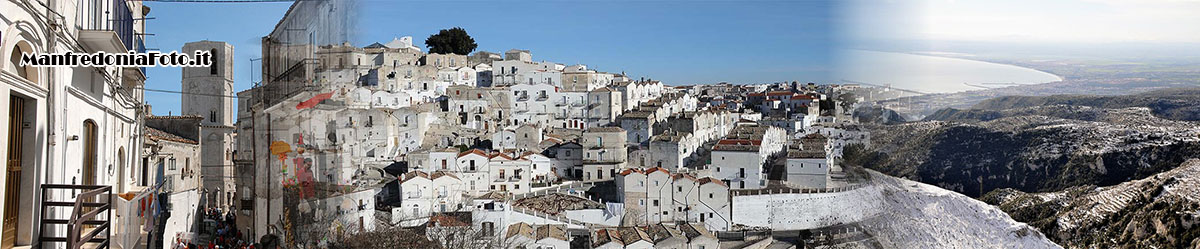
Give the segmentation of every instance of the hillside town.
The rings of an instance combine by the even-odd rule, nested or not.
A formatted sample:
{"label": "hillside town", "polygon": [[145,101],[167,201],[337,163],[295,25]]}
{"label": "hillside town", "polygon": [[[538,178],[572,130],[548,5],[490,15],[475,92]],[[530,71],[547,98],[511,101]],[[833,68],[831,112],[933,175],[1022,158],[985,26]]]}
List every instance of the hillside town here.
{"label": "hillside town", "polygon": [[[858,85],[817,84],[797,81],[756,84],[685,84],[601,70],[602,66],[558,63],[535,59],[534,50],[477,51],[468,55],[426,52],[408,36],[358,47],[333,32],[342,22],[310,17],[318,13],[344,11],[325,1],[296,1],[272,32],[262,37],[262,82],[242,92],[234,88],[235,47],[225,42],[204,40],[186,43],[180,51],[209,51],[215,59],[211,66],[181,68],[180,114],[155,115],[144,101],[146,75],[141,68],[39,68],[20,66],[16,60],[0,61],[10,115],[0,122],[10,125],[4,211],[5,247],[74,248],[93,246],[115,248],[235,248],[260,247],[312,248],[345,247],[359,236],[410,236],[412,240],[453,248],[731,248],[808,245],[862,240],[854,224],[870,214],[844,215],[829,200],[878,207],[839,164],[842,146],[871,139],[849,119]],[[75,29],[56,29],[46,16],[25,3],[5,2],[4,15],[17,32],[5,32],[5,56],[33,51],[145,51],[143,18],[151,9],[133,0],[129,6],[109,6],[102,16],[90,16],[83,6],[53,4],[59,13],[78,13]],[[329,35],[300,38],[286,34],[296,30]],[[777,240],[770,232],[796,233],[794,241]],[[106,22],[117,14],[128,23]]]}
{"label": "hillside town", "polygon": [[[501,52],[477,51],[468,55],[426,52],[408,36],[359,47],[343,42],[296,45],[286,40],[288,29],[308,27],[292,16],[304,14],[303,7],[323,8],[320,4],[291,9],[273,33],[264,38],[263,84],[238,93],[224,88],[197,89],[198,94],[238,96],[236,113],[225,113],[229,98],[203,97],[210,102],[192,102],[214,111],[218,126],[233,125],[233,162],[237,169],[231,180],[232,200],[203,201],[237,216],[234,228],[245,241],[274,236],[281,244],[302,247],[335,247],[357,235],[399,230],[414,231],[420,238],[449,247],[582,248],[731,248],[770,244],[795,245],[804,244],[745,235],[767,231],[818,231],[819,236],[850,238],[857,215],[841,215],[834,205],[822,205],[820,200],[859,195],[860,186],[838,164],[841,145],[870,139],[856,130],[840,97],[859,90],[857,86],[787,82],[741,85],[727,84],[685,85],[607,71],[593,65],[565,64],[535,59],[535,51],[517,48]],[[229,46],[204,40],[190,45],[221,51]],[[200,72],[219,76],[231,61]],[[182,235],[184,240],[204,241],[206,237]],[[798,240],[817,238],[797,235]]]}
{"label": "hillside town", "polygon": [[[752,85],[672,85],[646,78],[601,71],[586,65],[569,65],[535,60],[531,50],[513,49],[501,54],[481,51],[468,55],[426,53],[413,45],[411,36],[357,48],[348,44],[317,46],[312,62],[314,80],[280,95],[270,82],[239,93],[234,163],[254,170],[234,179],[236,193],[233,209],[238,215],[238,229],[254,239],[272,233],[288,244],[322,247],[335,244],[334,238],[392,228],[420,228],[431,242],[447,235],[528,248],[571,248],[574,242],[597,248],[715,248],[757,243],[786,243],[773,241],[722,240],[718,235],[763,230],[798,231],[852,224],[836,212],[795,218],[771,207],[818,196],[829,198],[858,187],[837,164],[840,145],[870,138],[852,128],[834,99],[855,86],[802,84],[795,82]],[[768,196],[781,204],[764,204],[759,201]]]}

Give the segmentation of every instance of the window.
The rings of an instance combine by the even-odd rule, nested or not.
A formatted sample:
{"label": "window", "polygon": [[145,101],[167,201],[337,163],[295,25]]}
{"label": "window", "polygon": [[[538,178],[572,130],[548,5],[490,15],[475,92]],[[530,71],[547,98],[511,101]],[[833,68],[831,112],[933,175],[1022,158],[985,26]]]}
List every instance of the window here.
{"label": "window", "polygon": [[659,200],[655,199],[657,200],[653,200],[652,205],[656,207],[659,206]]}
{"label": "window", "polygon": [[710,199],[713,198],[714,198],[714,194],[710,193],[708,194]]}
{"label": "window", "polygon": [[482,231],[485,236],[494,236],[494,223],[490,222],[483,222],[482,225]]}
{"label": "window", "polygon": [[210,122],[217,122],[217,112],[215,110],[211,110],[213,111],[210,111]]}
{"label": "window", "polygon": [[176,159],[174,158],[172,158],[168,160],[168,169],[171,170],[176,170]]}
{"label": "window", "polygon": [[441,162],[441,169],[446,170],[447,168],[447,161],[446,159],[442,159]]}
{"label": "window", "polygon": [[473,171],[476,170],[475,162],[474,160],[470,160],[469,163],[469,170]]}
{"label": "window", "polygon": [[212,63],[210,66],[210,75],[216,75],[218,72],[218,66],[220,62],[219,58],[221,57],[218,54],[216,49],[211,49],[210,52],[213,59]]}
{"label": "window", "polygon": [[682,190],[682,186],[678,186],[677,188],[677,192],[682,192],[683,188]]}
{"label": "window", "polygon": [[144,157],[142,160],[140,170],[140,177],[138,181],[138,186],[148,186],[147,181],[148,183],[149,177],[148,179],[149,163],[149,158]]}

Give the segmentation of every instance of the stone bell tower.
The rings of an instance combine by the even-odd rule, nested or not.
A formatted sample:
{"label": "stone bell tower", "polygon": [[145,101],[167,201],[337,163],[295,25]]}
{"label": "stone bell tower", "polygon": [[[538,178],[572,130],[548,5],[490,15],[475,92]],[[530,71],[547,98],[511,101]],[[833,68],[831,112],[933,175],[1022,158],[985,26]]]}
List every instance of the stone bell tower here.
{"label": "stone bell tower", "polygon": [[236,173],[232,159],[235,139],[234,115],[236,115],[233,80],[233,68],[234,48],[228,43],[216,41],[198,41],[186,43],[180,53],[193,54],[198,50],[212,53],[212,65],[205,67],[183,67],[182,72],[182,114],[202,117],[200,133],[201,161],[199,165],[203,187],[204,204],[208,207],[218,207],[228,210],[234,205],[233,197],[236,190],[234,178]]}

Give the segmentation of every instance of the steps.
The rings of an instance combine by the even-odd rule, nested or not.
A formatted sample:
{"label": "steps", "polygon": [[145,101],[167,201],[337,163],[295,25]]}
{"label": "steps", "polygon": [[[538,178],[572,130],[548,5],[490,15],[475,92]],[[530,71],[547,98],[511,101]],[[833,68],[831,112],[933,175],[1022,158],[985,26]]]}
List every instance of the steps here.
{"label": "steps", "polygon": [[[41,184],[42,196],[48,198],[41,200],[40,234],[39,241],[39,248],[49,248],[46,243],[65,243],[67,248],[72,249],[83,248],[85,244],[96,244],[88,247],[97,249],[110,248],[111,229],[112,191],[111,186],[95,185],[79,185]],[[72,200],[49,200],[49,191],[82,191]],[[71,209],[69,216],[66,220],[61,217],[56,217],[47,210],[54,207]],[[52,226],[66,226],[66,237],[57,237],[52,233],[45,231]]]}

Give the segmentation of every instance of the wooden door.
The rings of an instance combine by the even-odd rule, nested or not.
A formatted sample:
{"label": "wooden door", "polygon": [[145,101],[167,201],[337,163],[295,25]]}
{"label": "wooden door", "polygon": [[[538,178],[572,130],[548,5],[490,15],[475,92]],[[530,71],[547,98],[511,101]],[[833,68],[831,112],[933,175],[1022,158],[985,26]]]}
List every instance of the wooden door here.
{"label": "wooden door", "polygon": [[22,134],[22,128],[24,109],[24,101],[20,97],[12,96],[10,99],[9,127],[8,154],[6,168],[6,189],[4,199],[3,227],[0,248],[8,249],[14,247],[15,243],[18,225],[19,196],[21,192],[20,185],[21,174]]}
{"label": "wooden door", "polygon": [[81,184],[86,185],[96,185],[97,155],[97,137],[98,129],[96,124],[91,119],[84,122],[83,132],[84,134],[84,156],[82,168],[82,175]]}

